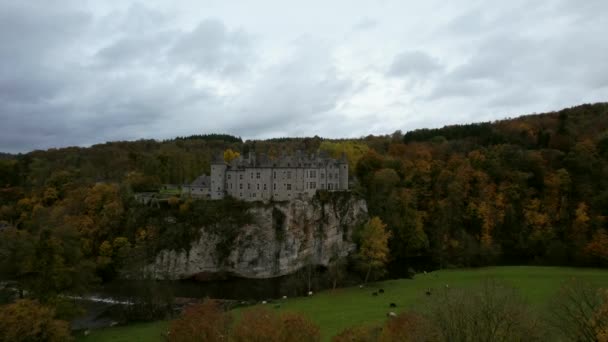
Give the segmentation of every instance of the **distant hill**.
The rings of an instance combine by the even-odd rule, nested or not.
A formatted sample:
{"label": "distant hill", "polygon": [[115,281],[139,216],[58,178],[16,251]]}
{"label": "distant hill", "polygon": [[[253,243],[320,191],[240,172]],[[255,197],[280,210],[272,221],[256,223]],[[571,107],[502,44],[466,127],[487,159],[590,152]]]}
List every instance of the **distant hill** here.
{"label": "distant hill", "polygon": [[17,156],[7,153],[0,152],[0,159],[13,159]]}

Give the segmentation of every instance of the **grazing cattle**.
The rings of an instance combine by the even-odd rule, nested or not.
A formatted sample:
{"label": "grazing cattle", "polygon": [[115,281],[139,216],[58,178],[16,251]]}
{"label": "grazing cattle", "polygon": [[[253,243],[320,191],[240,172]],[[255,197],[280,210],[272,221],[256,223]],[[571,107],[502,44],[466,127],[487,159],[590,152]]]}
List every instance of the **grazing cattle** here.
{"label": "grazing cattle", "polygon": [[359,285],[359,288],[363,288],[365,286],[363,285]]}
{"label": "grazing cattle", "polygon": [[398,315],[394,312],[388,312],[387,315],[387,317],[395,317]]}
{"label": "grazing cattle", "polygon": [[267,304],[267,301],[264,300],[264,302],[263,300],[261,304]]}
{"label": "grazing cattle", "polygon": [[398,306],[394,303],[390,303],[389,307],[391,308],[395,308]]}
{"label": "grazing cattle", "polygon": [[84,332],[84,336],[88,336],[90,333],[90,331],[89,330],[85,330]]}
{"label": "grazing cattle", "polygon": [[372,296],[376,296],[379,294],[377,292],[373,292],[372,295]]}
{"label": "grazing cattle", "polygon": [[282,298],[283,299],[287,299],[287,296],[284,295]]}
{"label": "grazing cattle", "polygon": [[308,296],[312,296],[313,295],[313,291],[309,291],[308,294]]}
{"label": "grazing cattle", "polygon": [[379,292],[381,294],[383,294],[385,292],[384,289],[379,289],[378,293]]}

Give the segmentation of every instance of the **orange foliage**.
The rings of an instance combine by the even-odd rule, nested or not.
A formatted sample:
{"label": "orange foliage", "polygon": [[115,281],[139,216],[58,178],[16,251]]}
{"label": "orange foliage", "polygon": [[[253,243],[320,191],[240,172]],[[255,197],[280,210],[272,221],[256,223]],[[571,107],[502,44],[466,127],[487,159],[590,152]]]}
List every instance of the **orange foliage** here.
{"label": "orange foliage", "polygon": [[235,326],[232,333],[232,341],[237,342],[281,342],[285,341],[308,342],[320,341],[320,332],[318,327],[306,318],[298,314],[292,313],[284,314],[280,316],[266,308],[252,308],[254,309],[244,311],[240,319]]}
{"label": "orange foliage", "polygon": [[67,322],[54,319],[55,314],[54,310],[41,305],[34,301],[30,300],[19,300],[14,303],[0,307],[0,341],[9,341],[13,342],[26,341],[39,341],[56,342],[71,341],[72,339],[68,323]]}
{"label": "orange foliage", "polygon": [[585,249],[585,253],[590,256],[594,257],[606,264],[608,264],[608,235],[606,231],[601,229],[594,233],[591,241],[586,245]]}
{"label": "orange foliage", "polygon": [[346,329],[332,338],[332,342],[374,342],[378,341],[378,337],[380,332],[380,328],[375,327],[361,326],[357,326]]}
{"label": "orange foliage", "polygon": [[190,342],[203,341],[207,342],[228,341],[229,328],[231,321],[231,317],[224,312],[217,301],[207,300],[204,303],[186,308],[180,318],[177,319],[172,322],[169,329],[169,341],[176,342]]}
{"label": "orange foliage", "polygon": [[427,341],[435,341],[439,340],[439,335],[437,331],[425,317],[412,313],[405,312],[398,315],[397,317],[389,319],[384,326],[380,335],[379,341],[383,342],[398,341],[408,342]]}

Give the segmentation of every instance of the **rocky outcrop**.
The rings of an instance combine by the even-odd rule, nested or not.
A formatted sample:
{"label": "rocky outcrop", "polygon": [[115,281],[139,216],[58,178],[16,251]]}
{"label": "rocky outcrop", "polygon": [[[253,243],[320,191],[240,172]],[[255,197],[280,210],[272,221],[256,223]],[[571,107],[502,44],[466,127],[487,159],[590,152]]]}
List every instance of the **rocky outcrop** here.
{"label": "rocky outcrop", "polygon": [[200,274],[219,273],[228,273],[249,278],[267,278],[280,276],[292,273],[309,264],[328,265],[333,258],[346,256],[356,248],[352,240],[352,230],[367,219],[367,209],[365,201],[353,197],[347,193],[340,196],[332,195],[323,201],[316,197],[311,200],[298,200],[254,206],[248,209],[251,216],[251,223],[238,227],[202,227],[199,239],[191,244],[189,250],[164,250],[159,253],[154,261],[148,268],[158,279],[179,279],[195,277]]}

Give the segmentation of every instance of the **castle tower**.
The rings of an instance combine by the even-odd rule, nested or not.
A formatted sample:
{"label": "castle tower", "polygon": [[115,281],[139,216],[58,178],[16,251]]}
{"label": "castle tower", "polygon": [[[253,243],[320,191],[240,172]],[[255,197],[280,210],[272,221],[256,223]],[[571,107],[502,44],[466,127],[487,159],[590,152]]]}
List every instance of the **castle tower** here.
{"label": "castle tower", "polygon": [[212,161],[211,166],[211,184],[210,189],[211,195],[211,199],[220,199],[224,198],[225,194],[225,190],[226,178],[225,180],[227,165],[223,159],[223,155],[220,154]]}

